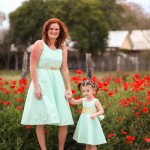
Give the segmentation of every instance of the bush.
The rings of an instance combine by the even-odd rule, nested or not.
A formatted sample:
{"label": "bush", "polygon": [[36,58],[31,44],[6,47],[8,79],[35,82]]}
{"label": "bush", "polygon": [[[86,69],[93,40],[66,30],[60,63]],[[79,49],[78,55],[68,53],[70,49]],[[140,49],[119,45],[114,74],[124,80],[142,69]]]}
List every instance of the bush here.
{"label": "bush", "polygon": [[[97,83],[100,89],[99,93],[96,95],[102,104],[104,108],[105,112],[105,119],[101,123],[103,130],[107,140],[107,144],[101,145],[97,148],[103,150],[122,150],[120,149],[129,150],[142,150],[150,148],[150,116],[149,112],[150,108],[150,76],[142,74],[121,74],[117,75],[100,77],[95,77],[94,75],[91,79]],[[38,150],[39,146],[35,132],[35,126],[24,126],[20,124],[22,115],[23,108],[28,88],[28,84],[27,80],[7,81],[0,77],[0,148],[4,150]],[[78,105],[74,106],[70,104],[75,124],[75,125],[69,127],[68,135],[65,146],[65,150],[82,150],[86,146],[77,143],[72,139],[76,124],[81,112],[82,106]],[[58,149],[57,138],[57,126],[46,126],[45,131],[47,143],[48,150],[54,150]],[[76,71],[76,75],[71,77],[72,89],[73,95],[75,99],[82,97],[81,93],[77,91],[77,84],[87,78],[82,75],[82,71]]]}

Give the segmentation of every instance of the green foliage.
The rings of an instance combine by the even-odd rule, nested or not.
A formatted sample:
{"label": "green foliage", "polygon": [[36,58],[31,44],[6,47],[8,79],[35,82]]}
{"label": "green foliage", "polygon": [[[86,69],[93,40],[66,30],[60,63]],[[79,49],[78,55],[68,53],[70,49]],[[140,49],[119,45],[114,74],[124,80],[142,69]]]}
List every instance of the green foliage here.
{"label": "green foliage", "polygon": [[[100,92],[97,96],[104,108],[105,112],[105,119],[101,123],[103,130],[107,140],[107,144],[101,145],[97,148],[100,150],[122,150],[120,149],[129,150],[129,149],[133,150],[150,149],[150,143],[145,141],[145,138],[150,138],[150,119],[149,121],[150,115],[149,111],[150,109],[150,97],[148,100],[148,95],[150,96],[150,92],[149,88],[150,84],[150,77],[148,73],[136,74],[122,73],[120,72],[119,74],[115,73],[110,75],[105,74],[100,77],[93,77],[92,79],[99,84],[100,88]],[[0,127],[0,149],[23,150],[38,150],[39,146],[35,132],[35,126],[31,126],[31,128],[20,124],[22,115],[23,108],[29,83],[28,85],[26,82],[21,82],[13,80],[6,81],[0,77]],[[69,126],[69,130],[65,146],[65,150],[83,150],[85,147],[85,145],[76,143],[72,138],[77,122],[79,118],[82,107],[81,105],[70,106],[74,120],[75,125]],[[58,149],[58,145],[57,134],[58,127],[54,126],[46,125],[45,130],[49,132],[46,136],[48,150],[54,150]],[[82,97],[81,92],[77,91],[77,85],[76,83],[81,81],[84,76],[82,75],[76,75],[75,81],[72,76],[71,84],[72,82],[72,87],[76,92],[73,94],[74,98]],[[127,144],[127,139],[128,135],[134,137],[135,139]],[[119,102],[124,99],[130,104],[123,106],[123,103]],[[143,108],[147,107],[148,111],[144,112]],[[116,83],[116,77],[120,79],[120,81]],[[108,138],[109,133],[115,134]],[[128,84],[127,90],[124,83]],[[23,99],[18,103],[18,98]],[[23,106],[19,111],[18,106]],[[111,91],[114,94],[109,95]],[[123,135],[122,131],[127,133]],[[15,85],[15,88],[10,86]],[[139,114],[135,113],[139,112]]]}
{"label": "green foliage", "polygon": [[120,21],[122,16],[123,11],[121,6],[115,3],[115,1],[111,1],[107,2],[103,1],[92,0],[55,0],[57,1],[51,0],[30,0],[23,3],[23,5],[13,12],[10,15],[11,34],[15,43],[20,44],[29,45],[27,44],[32,43],[36,40],[41,38],[41,33],[42,27],[45,21],[49,19],[54,17],[59,18],[65,22],[69,28],[69,33],[72,39],[73,40],[78,41],[78,47],[80,50],[80,52],[89,52],[95,54],[99,51],[103,53],[107,43],[106,42],[107,38],[108,30],[120,28],[122,21]]}

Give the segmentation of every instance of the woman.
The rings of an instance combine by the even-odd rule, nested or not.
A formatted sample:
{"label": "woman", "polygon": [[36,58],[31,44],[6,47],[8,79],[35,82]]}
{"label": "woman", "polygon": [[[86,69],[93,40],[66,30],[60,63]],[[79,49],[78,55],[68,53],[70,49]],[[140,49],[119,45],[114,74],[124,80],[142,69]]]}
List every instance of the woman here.
{"label": "woman", "polygon": [[22,118],[21,124],[28,125],[36,125],[36,132],[39,143],[41,150],[46,150],[45,134],[44,125],[48,124],[55,125],[59,126],[58,136],[59,144],[59,150],[64,150],[64,146],[67,134],[67,129],[68,131],[67,125],[73,124],[73,121],[68,101],[64,98],[68,95],[72,96],[71,88],[70,79],[67,62],[67,48],[64,42],[67,37],[67,28],[65,24],[61,20],[53,18],[45,22],[42,33],[42,40],[39,40],[34,43],[31,53],[30,62],[30,70],[32,81],[29,88],[27,95],[26,101]]}

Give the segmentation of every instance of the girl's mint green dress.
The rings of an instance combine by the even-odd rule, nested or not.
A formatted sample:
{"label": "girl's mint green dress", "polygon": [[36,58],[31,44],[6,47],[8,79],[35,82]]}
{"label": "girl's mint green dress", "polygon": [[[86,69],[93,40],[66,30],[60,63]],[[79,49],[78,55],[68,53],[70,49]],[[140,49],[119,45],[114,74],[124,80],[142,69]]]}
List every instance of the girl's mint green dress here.
{"label": "girl's mint green dress", "polygon": [[82,143],[92,145],[97,145],[107,143],[99,120],[97,117],[94,119],[90,119],[92,113],[98,112],[95,106],[95,102],[99,99],[95,99],[89,102],[85,99],[83,101],[83,107],[82,112],[80,116],[79,120],[77,124],[73,138],[74,139],[79,143]]}
{"label": "girl's mint green dress", "polygon": [[42,98],[39,100],[37,100],[34,94],[34,86],[32,80],[28,91],[21,122],[21,124],[28,125],[43,125],[48,124],[61,126],[65,125],[69,125],[73,124],[72,114],[71,113],[69,104],[67,99],[65,99],[65,95],[66,91],[63,79],[60,70],[62,63],[62,51],[61,49],[53,50],[48,47],[44,42],[45,41],[41,41],[43,44],[43,48],[36,70],[37,68],[37,75],[38,83],[41,89],[42,93]]}

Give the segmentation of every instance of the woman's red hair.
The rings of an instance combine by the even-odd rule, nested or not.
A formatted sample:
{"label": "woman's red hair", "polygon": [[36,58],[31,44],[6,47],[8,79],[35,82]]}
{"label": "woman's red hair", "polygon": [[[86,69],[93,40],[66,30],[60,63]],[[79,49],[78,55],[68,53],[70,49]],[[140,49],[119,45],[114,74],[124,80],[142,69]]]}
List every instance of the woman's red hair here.
{"label": "woman's red hair", "polygon": [[51,24],[56,23],[58,24],[60,28],[60,32],[56,42],[55,44],[56,48],[60,48],[62,43],[64,42],[68,35],[68,27],[60,20],[56,18],[51,18],[53,19],[50,19],[44,23],[42,33],[42,38],[47,45],[49,45],[48,42],[49,41],[48,36],[48,31],[50,27]]}

